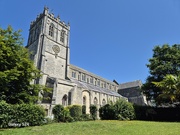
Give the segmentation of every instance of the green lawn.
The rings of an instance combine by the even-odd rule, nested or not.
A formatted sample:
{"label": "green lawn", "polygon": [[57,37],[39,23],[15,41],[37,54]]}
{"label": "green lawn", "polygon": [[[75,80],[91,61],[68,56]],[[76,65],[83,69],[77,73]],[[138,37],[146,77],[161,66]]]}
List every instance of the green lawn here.
{"label": "green lawn", "polygon": [[155,122],[135,121],[102,121],[98,120],[100,121],[77,122],[69,123],[55,123],[42,126],[29,127],[16,129],[0,129],[0,135],[180,135],[180,123],[176,122]]}

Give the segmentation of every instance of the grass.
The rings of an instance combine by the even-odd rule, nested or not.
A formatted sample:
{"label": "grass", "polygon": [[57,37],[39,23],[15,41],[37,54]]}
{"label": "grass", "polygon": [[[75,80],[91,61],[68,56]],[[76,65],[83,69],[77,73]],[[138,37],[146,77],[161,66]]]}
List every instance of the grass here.
{"label": "grass", "polygon": [[180,135],[180,123],[176,122],[158,122],[138,121],[102,121],[97,121],[78,122],[68,123],[54,123],[42,126],[28,127],[24,128],[6,129],[0,129],[0,135]]}

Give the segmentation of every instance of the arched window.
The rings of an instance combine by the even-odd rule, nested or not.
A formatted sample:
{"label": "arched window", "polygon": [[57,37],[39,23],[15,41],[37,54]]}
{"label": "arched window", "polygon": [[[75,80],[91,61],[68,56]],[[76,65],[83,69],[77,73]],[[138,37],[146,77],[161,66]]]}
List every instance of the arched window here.
{"label": "arched window", "polygon": [[94,105],[97,105],[98,103],[98,101],[96,97],[94,99]]}
{"label": "arched window", "polygon": [[49,27],[49,34],[52,38],[54,35],[54,24],[51,23]]}
{"label": "arched window", "polygon": [[61,34],[60,41],[64,43],[65,33],[64,29],[63,31],[62,29]]}
{"label": "arched window", "polygon": [[86,105],[86,96],[84,96],[83,99],[83,105]]}
{"label": "arched window", "polygon": [[67,106],[68,105],[67,102],[67,95],[64,95],[62,99],[62,104],[63,106]]}
{"label": "arched window", "polygon": [[104,106],[106,103],[105,99],[102,100],[102,105]]}

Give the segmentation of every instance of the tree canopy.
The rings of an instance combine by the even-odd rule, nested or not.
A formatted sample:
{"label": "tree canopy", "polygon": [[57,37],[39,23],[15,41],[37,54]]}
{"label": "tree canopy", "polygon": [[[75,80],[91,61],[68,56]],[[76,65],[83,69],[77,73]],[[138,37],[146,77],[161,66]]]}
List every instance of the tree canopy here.
{"label": "tree canopy", "polygon": [[164,77],[168,74],[170,74],[178,76],[180,72],[180,45],[176,44],[175,44],[171,46],[167,44],[160,46],[155,46],[153,50],[153,57],[149,59],[149,63],[147,65],[148,69],[149,67],[149,71],[150,75],[147,78],[145,83],[144,83],[142,88],[144,93],[146,94],[148,100],[155,99],[155,100],[158,104],[158,97],[161,93],[162,95],[162,89],[161,89],[153,84],[152,82],[158,82],[162,81]]}
{"label": "tree canopy", "polygon": [[4,100],[8,103],[14,104],[19,103],[23,103],[36,102],[38,97],[39,89],[40,91],[40,86],[31,84],[32,81],[37,78],[40,77],[40,71],[36,69],[33,63],[29,58],[29,54],[27,49],[23,46],[23,40],[20,34],[21,30],[15,31],[14,31],[12,27],[8,25],[8,29],[4,29],[0,28],[0,100]]}
{"label": "tree canopy", "polygon": [[180,76],[170,75],[172,74],[167,74],[162,81],[158,82],[152,82],[155,86],[159,87],[162,91],[161,94],[158,95],[157,100],[161,103],[163,100],[163,104],[165,102],[172,104],[174,104],[178,105],[180,100]]}

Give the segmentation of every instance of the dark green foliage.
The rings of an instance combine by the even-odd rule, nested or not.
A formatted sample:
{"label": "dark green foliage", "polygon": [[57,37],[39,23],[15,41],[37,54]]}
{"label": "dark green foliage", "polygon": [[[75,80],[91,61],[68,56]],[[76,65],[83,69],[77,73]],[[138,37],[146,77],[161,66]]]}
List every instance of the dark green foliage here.
{"label": "dark green foliage", "polygon": [[1,129],[3,127],[8,127],[8,123],[12,118],[12,114],[10,114],[14,111],[11,105],[7,104],[5,101],[1,101],[0,104],[0,125]]}
{"label": "dark green foliage", "polygon": [[134,109],[132,103],[128,102],[124,100],[119,100],[114,104],[115,114],[115,118],[121,120],[131,120],[135,118],[135,114]]}
{"label": "dark green foliage", "polygon": [[40,106],[39,105],[27,104],[19,104],[21,105],[16,105],[16,109],[17,111],[15,117],[16,115],[16,117],[13,122],[23,123],[25,122],[29,123],[30,126],[41,125],[42,125],[44,121],[45,113],[44,109]]}
{"label": "dark green foliage", "polygon": [[8,104],[3,101],[1,102],[0,103],[0,127],[16,127],[31,126],[42,125],[44,122],[45,112],[43,108],[41,106],[37,105],[28,104],[12,105]]}
{"label": "dark green foliage", "polygon": [[107,104],[105,105],[99,109],[99,114],[101,119],[104,120],[114,120],[115,118],[115,113],[114,106],[110,105],[111,104]]}
{"label": "dark green foliage", "polygon": [[54,115],[54,120],[58,122],[72,122],[73,120],[73,119],[70,115],[69,108],[68,107],[64,108],[63,106],[59,104],[60,105],[55,105],[55,106],[52,111]]}
{"label": "dark green foliage", "polygon": [[154,82],[159,82],[163,80],[164,76],[168,75],[166,74],[179,75],[180,71],[180,45],[178,45],[176,44],[171,46],[167,45],[159,46],[155,46],[153,50],[153,57],[149,59],[149,64],[148,62],[147,66],[149,69],[150,75],[147,77],[146,82],[142,87],[144,94],[146,94],[148,100],[155,99],[156,103],[158,104],[163,102],[162,98],[160,102],[159,102],[157,97],[162,93],[162,90],[151,83]]}
{"label": "dark green foliage", "polygon": [[61,118],[62,116],[62,112],[64,109],[64,107],[62,105],[58,104],[59,105],[55,105],[52,111],[52,112],[54,115],[54,119],[59,122],[63,119]]}
{"label": "dark green foliage", "polygon": [[81,117],[82,113],[82,107],[79,105],[75,105],[71,106],[69,110],[70,112],[71,117],[72,117],[76,120],[77,120]]}
{"label": "dark green foliage", "polygon": [[137,120],[148,120],[147,116],[146,111],[147,110],[151,108],[150,106],[143,106],[135,105],[134,103],[135,117]]}
{"label": "dark green foliage", "polygon": [[180,107],[165,107],[167,108],[159,107],[144,106],[140,106],[134,105],[134,107],[137,121],[138,120],[146,120],[150,121],[148,120],[155,121],[180,121]]}
{"label": "dark green foliage", "polygon": [[86,106],[84,104],[82,107],[82,114],[86,114]]}
{"label": "dark green foliage", "polygon": [[8,28],[4,30],[0,28],[0,80],[0,101],[4,100],[8,103],[14,104],[19,103],[33,103],[37,101],[39,92],[42,88],[41,86],[29,84],[32,82],[32,80],[37,78],[40,77],[40,72],[35,68],[33,63],[29,58],[29,54],[27,49],[22,45],[22,41],[23,41],[20,34],[20,31],[13,31],[12,27],[9,26]]}
{"label": "dark green foliage", "polygon": [[93,120],[96,120],[97,118],[97,107],[94,105],[90,105],[90,113]]}
{"label": "dark green foliage", "polygon": [[106,120],[131,120],[135,118],[135,114],[134,109],[132,104],[124,100],[121,99],[117,101],[113,104],[107,104],[99,109],[100,117],[101,119]]}
{"label": "dark green foliage", "polygon": [[158,95],[157,99],[159,102],[160,104],[163,100],[163,103],[168,103],[170,105],[175,105],[180,104],[179,101],[180,103],[180,76],[170,75],[172,74],[167,74],[163,79],[162,81],[158,82],[152,82],[154,85],[162,90],[161,94]]}
{"label": "dark green foliage", "polygon": [[92,119],[89,114],[82,114],[81,117],[82,122],[83,121],[87,121],[92,120]]}

